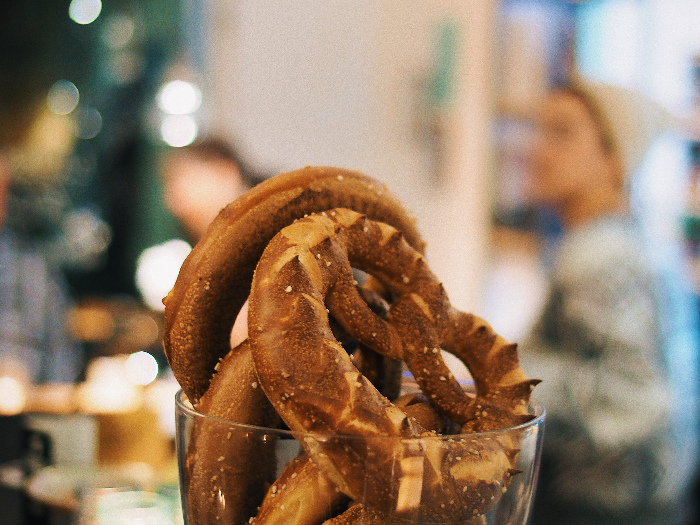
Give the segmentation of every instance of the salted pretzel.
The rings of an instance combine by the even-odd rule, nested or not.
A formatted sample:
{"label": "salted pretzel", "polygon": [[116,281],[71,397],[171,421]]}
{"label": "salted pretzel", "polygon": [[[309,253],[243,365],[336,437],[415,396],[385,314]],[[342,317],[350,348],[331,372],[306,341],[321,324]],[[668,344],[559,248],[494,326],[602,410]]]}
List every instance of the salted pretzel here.
{"label": "salted pretzel", "polygon": [[199,524],[228,523],[245,523],[251,515],[256,514],[256,509],[276,475],[275,442],[252,439],[224,425],[223,421],[233,421],[263,427],[276,428],[281,420],[260,388],[253,388],[257,379],[249,344],[246,340],[226,355],[218,366],[222,373],[216,374],[208,391],[201,399],[197,410],[211,417],[198,419],[197,424],[193,427],[183,472],[183,484],[188,502],[188,514],[196,516]]}
{"label": "salted pretzel", "polygon": [[261,183],[222,210],[183,264],[174,287],[165,299],[164,349],[173,373],[190,401],[196,405],[209,386],[218,362],[230,351],[229,337],[235,319],[248,297],[255,267],[266,245],[279,230],[305,215],[336,207],[346,207],[367,214],[370,218],[391,224],[402,232],[411,245],[421,252],[423,243],[413,218],[383,184],[356,171],[326,167],[308,167],[282,174]]}
{"label": "salted pretzel", "polygon": [[[355,501],[363,500],[371,515],[418,518],[424,522],[458,522],[484,513],[498,499],[513,473],[517,450],[513,443],[456,441],[447,447],[380,394],[356,368],[329,328],[329,312],[357,340],[383,354],[404,360],[427,396],[440,412],[461,424],[465,431],[498,429],[529,421],[527,402],[535,381],[528,380],[518,365],[515,347],[496,335],[485,321],[452,309],[441,284],[430,271],[420,253],[411,248],[398,230],[349,209],[335,209],[300,220],[285,228],[270,241],[257,266],[250,295],[249,336],[259,382],[277,412],[292,430],[322,435],[360,435],[368,438],[341,445],[331,439],[305,438],[303,444],[308,455],[341,491]],[[391,292],[393,300],[386,322],[375,315],[358,295],[351,268],[359,268],[378,278]],[[468,396],[446,367],[439,350],[443,347],[464,361],[475,375],[476,397]],[[399,486],[391,485],[397,463],[401,471]],[[366,458],[371,458],[374,474],[366,478]],[[408,438],[427,437],[420,441],[381,438],[388,437]]]}
{"label": "salted pretzel", "polygon": [[[300,431],[351,433],[370,437],[356,450],[304,441],[306,452],[283,472],[295,483],[275,483],[271,455],[264,455],[252,444],[230,443],[215,426],[194,428],[185,469],[187,498],[198,523],[216,523],[223,516],[215,498],[226,498],[226,522],[237,523],[260,507],[254,523],[318,523],[359,498],[359,463],[365,458],[397,458],[407,474],[401,491],[380,476],[371,478],[367,507],[353,504],[332,523],[380,522],[390,515],[443,519],[474,519],[495,503],[512,475],[518,443],[451,443],[449,454],[440,438],[430,437],[448,421],[467,432],[502,428],[528,421],[527,402],[535,381],[526,379],[518,365],[516,348],[497,336],[484,320],[452,309],[440,284],[430,272],[420,254],[424,246],[412,218],[382,184],[359,173],[335,168],[306,168],[268,180],[223,210],[185,263],[175,287],[166,299],[165,351],[178,381],[199,411],[218,418],[274,427],[280,414],[290,428]],[[332,333],[326,308],[348,336],[394,362],[406,361],[425,395],[419,402],[412,400],[398,408],[385,399],[357,369]],[[373,312],[367,294],[353,282],[352,266],[369,272],[388,290],[389,310],[385,321]],[[255,266],[257,286],[250,296],[250,340],[229,353],[228,337],[233,321],[249,295]],[[282,345],[299,352],[297,365],[325,362],[335,373],[315,382],[310,369],[305,377],[283,369],[291,355],[270,356],[269,350]],[[459,356],[474,374],[477,396],[467,396],[441,360],[440,348]],[[397,440],[373,440],[372,436],[427,437],[420,449],[396,450]],[[333,503],[325,511],[301,502],[320,499]],[[253,483],[242,489],[237,482],[256,469]],[[318,297],[299,295],[300,286],[310,286]],[[288,509],[302,509],[293,520]],[[374,462],[373,471],[389,470]],[[341,393],[334,394],[337,385],[346,385]],[[324,278],[334,285],[324,289]]]}
{"label": "salted pretzel", "polygon": [[[165,299],[164,348],[174,374],[189,399],[199,411],[213,417],[259,426],[274,427],[278,419],[271,416],[272,409],[261,389],[252,388],[254,372],[247,342],[231,352],[229,344],[229,335],[235,319],[248,296],[255,266],[267,243],[280,229],[305,215],[337,206],[349,206],[405,231],[407,238],[416,249],[422,250],[424,245],[413,218],[383,184],[358,172],[331,167],[308,167],[279,175],[260,184],[222,210],[184,263],[174,287]],[[215,518],[222,514],[234,524],[262,499],[254,496],[272,482],[269,465],[258,470],[247,489],[241,488],[241,478],[252,466],[249,458],[259,458],[254,444],[240,444],[218,434],[217,425],[201,423],[192,433],[185,473],[190,511],[203,523],[216,523]],[[396,390],[399,369],[395,367],[373,379],[378,383],[386,383],[386,391]],[[362,292],[371,308],[380,300],[370,290]],[[381,367],[365,364],[363,371],[372,370],[381,372]],[[362,354],[365,361],[373,356]]]}

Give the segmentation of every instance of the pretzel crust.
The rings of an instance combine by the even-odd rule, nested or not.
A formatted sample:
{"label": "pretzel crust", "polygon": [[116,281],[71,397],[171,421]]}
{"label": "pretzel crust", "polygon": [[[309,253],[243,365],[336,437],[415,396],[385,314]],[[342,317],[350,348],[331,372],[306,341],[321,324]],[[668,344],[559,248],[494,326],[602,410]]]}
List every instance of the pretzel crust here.
{"label": "pretzel crust", "polygon": [[[517,444],[495,441],[481,443],[453,442],[447,446],[381,395],[357,369],[329,329],[329,312],[355,339],[385,355],[405,360],[425,393],[440,412],[458,421],[466,429],[496,429],[528,421],[527,404],[534,381],[528,381],[518,364],[514,346],[497,336],[485,321],[453,310],[441,285],[427,267],[421,254],[410,247],[398,230],[349,209],[335,209],[295,221],[272,239],[261,257],[254,276],[249,309],[249,337],[260,385],[283,420],[293,431],[368,437],[342,446],[333,439],[304,438],[304,450],[339,489],[355,501],[364,500],[366,511],[383,516],[417,516],[426,523],[465,520],[484,513],[497,501],[513,473]],[[390,290],[394,300],[385,321],[375,316],[358,295],[350,268],[357,267],[377,277]],[[468,396],[447,369],[439,351],[443,345],[479,375],[474,398]],[[393,472],[398,464],[407,483],[392,484]],[[372,463],[375,474],[365,478],[367,457]],[[422,440],[381,439],[387,436]]]}
{"label": "pretzel crust", "polygon": [[[528,399],[537,380],[527,379],[519,367],[516,347],[497,335],[483,319],[453,309],[443,288],[422,259],[423,244],[412,217],[382,184],[357,172],[326,167],[297,170],[270,179],[225,208],[184,264],[176,285],[166,299],[164,348],[171,366],[186,395],[203,414],[244,423],[274,427],[280,416],[292,430],[312,434],[301,442],[306,452],[290,464],[277,482],[273,482],[274,453],[256,449],[256,443],[227,443],[228,436],[205,424],[193,428],[184,474],[189,511],[200,523],[239,522],[255,515],[252,523],[344,524],[349,523],[439,522],[484,523],[483,516],[499,499],[514,474],[519,442],[515,439],[470,440],[462,434],[504,428],[530,421]],[[403,401],[400,408],[388,401],[354,365],[329,326],[329,314],[352,340],[394,362],[405,361],[425,395],[419,400]],[[353,278],[352,267],[367,271],[388,295],[386,320],[375,314]],[[467,395],[441,359],[440,349],[453,353],[467,365],[475,379],[476,395]],[[229,335],[234,320],[249,297],[249,340],[230,352]],[[313,439],[313,433],[359,436],[357,440]],[[438,436],[447,425],[458,426],[459,436]],[[217,493],[226,497],[226,516],[212,499]],[[211,483],[225,462],[227,482]],[[242,487],[239,481],[253,473],[253,484]],[[311,501],[326,501],[329,508],[321,509]],[[398,481],[391,472],[398,467]]]}
{"label": "pretzel crust", "polygon": [[165,300],[164,348],[171,368],[186,395],[195,406],[208,387],[218,362],[230,351],[229,336],[235,319],[248,297],[254,269],[265,247],[278,231],[305,215],[337,207],[347,207],[366,214],[373,219],[388,223],[402,231],[409,243],[419,251],[423,251],[423,243],[413,218],[383,184],[359,172],[332,167],[308,167],[278,175],[263,182],[223,209],[210,226],[204,237],[195,247],[183,265],[175,285]]}

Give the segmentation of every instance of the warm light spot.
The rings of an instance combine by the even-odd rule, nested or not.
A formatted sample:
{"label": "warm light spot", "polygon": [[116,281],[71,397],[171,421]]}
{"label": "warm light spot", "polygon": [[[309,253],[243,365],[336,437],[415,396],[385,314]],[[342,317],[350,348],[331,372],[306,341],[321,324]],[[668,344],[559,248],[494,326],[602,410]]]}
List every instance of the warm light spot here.
{"label": "warm light spot", "polygon": [[15,378],[6,376],[0,378],[0,391],[2,394],[0,397],[0,415],[15,415],[21,413],[26,403],[27,396],[26,387],[22,382]]}
{"label": "warm light spot", "polygon": [[160,130],[162,139],[169,145],[175,147],[183,147],[189,145],[197,138],[198,132],[198,126],[194,119],[188,115],[168,115],[162,121]]}
{"label": "warm light spot", "polygon": [[173,239],[161,244],[148,248],[142,252],[137,261],[136,276],[136,284],[144,303],[152,309],[158,311],[164,310],[162,300],[172,288],[175,283],[181,266],[192,248],[185,240]]}
{"label": "warm light spot", "polygon": [[79,386],[79,404],[84,411],[92,413],[105,413],[126,412],[137,409],[141,404],[142,400],[136,385],[130,381],[126,371],[126,364],[127,356],[120,355],[111,357],[101,357],[93,359],[88,365],[86,373],[86,382]]}
{"label": "warm light spot", "polygon": [[69,17],[75,22],[82,25],[89,24],[97,19],[102,9],[102,4],[101,0],[72,0],[69,7]]}
{"label": "warm light spot", "polygon": [[201,92],[197,86],[189,82],[178,80],[174,80],[165,84],[160,90],[157,96],[158,107],[164,112],[171,115],[184,115],[192,113],[198,109],[201,104],[202,98]]}
{"label": "warm light spot", "polygon": [[61,115],[69,114],[77,107],[79,100],[79,92],[76,86],[71,82],[64,79],[54,83],[50,89],[47,96],[47,103],[49,108],[53,113]]}
{"label": "warm light spot", "polygon": [[128,357],[125,363],[127,377],[135,384],[140,385],[147,385],[154,381],[158,375],[159,369],[156,359],[149,353],[144,351],[140,351],[132,354]]}

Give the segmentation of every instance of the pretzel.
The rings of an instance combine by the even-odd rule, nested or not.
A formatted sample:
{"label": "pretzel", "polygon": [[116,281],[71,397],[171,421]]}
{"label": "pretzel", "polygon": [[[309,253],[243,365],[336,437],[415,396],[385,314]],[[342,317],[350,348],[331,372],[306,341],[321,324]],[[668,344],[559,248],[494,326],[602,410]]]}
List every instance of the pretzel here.
{"label": "pretzel", "polygon": [[183,264],[174,287],[165,299],[164,349],[173,373],[190,401],[196,406],[209,385],[217,364],[230,350],[229,337],[235,319],[248,297],[254,269],[266,245],[279,230],[305,215],[336,207],[347,207],[394,226],[404,234],[411,245],[422,252],[423,243],[413,218],[383,184],[356,171],[326,167],[306,167],[266,180],[223,209]]}
{"label": "pretzel", "polygon": [[[516,425],[529,420],[527,402],[535,380],[528,380],[519,368],[516,348],[498,336],[484,320],[452,309],[443,289],[421,258],[423,244],[413,219],[383,185],[359,173],[335,168],[305,168],[270,179],[224,209],[184,264],[176,285],[166,299],[165,346],[167,358],[185,393],[200,412],[223,419],[274,427],[280,414],[292,430],[359,434],[357,450],[313,440],[303,441],[305,452],[274,482],[272,449],[266,455],[252,443],[229,444],[215,424],[198,423],[193,430],[183,475],[189,510],[199,523],[242,522],[255,515],[254,522],[316,524],[329,517],[335,523],[390,522],[389,516],[481,523],[479,516],[496,502],[513,474],[519,444],[512,440],[446,443],[433,435],[457,426],[464,433]],[[393,405],[351,363],[361,361],[363,373],[371,377],[370,351],[377,351],[386,364],[405,361],[425,394]],[[316,364],[328,353],[329,387],[321,390],[311,374],[297,377],[296,393],[277,380],[296,382],[283,367],[291,355],[268,356],[283,344]],[[476,396],[468,397],[441,360],[440,347],[455,354],[469,367],[475,378]],[[249,314],[250,339],[229,353],[229,331],[249,294],[251,310]],[[288,310],[298,284],[318,284],[319,275],[335,284],[313,302],[304,297]],[[377,278],[370,286],[387,293],[388,303],[354,283],[351,267],[361,268]],[[358,505],[362,469],[355,464],[369,457],[378,476],[370,476],[365,505]],[[396,455],[403,470],[402,487],[392,487],[379,458],[385,462]],[[345,383],[345,373],[355,378],[354,404],[345,406],[332,389]],[[333,334],[358,341],[363,358],[350,358]],[[410,437],[417,448],[400,449],[400,440],[373,440],[371,435]],[[331,502],[325,510],[307,502],[320,500]],[[286,260],[288,249],[297,252],[296,263]],[[270,283],[280,284],[287,276],[288,284],[275,291]],[[248,472],[254,475],[243,489],[240,484]],[[223,466],[228,470],[221,480],[213,479]],[[283,320],[297,314],[301,324]],[[259,288],[250,289],[254,271]],[[344,413],[341,426],[332,419]],[[289,410],[302,399],[302,409]],[[341,328],[330,330],[333,319]],[[338,368],[344,375],[339,383]]]}
{"label": "pretzel", "polygon": [[249,438],[237,429],[224,425],[223,421],[233,421],[263,427],[278,427],[279,418],[260,388],[251,388],[258,379],[247,339],[230,352],[218,365],[219,372],[213,377],[211,386],[201,400],[197,410],[216,419],[201,418],[193,428],[183,471],[183,484],[187,497],[189,514],[197,517],[198,523],[216,523],[222,520],[226,523],[244,523],[254,514],[267,489],[275,479],[276,467],[275,442]]}
{"label": "pretzel", "polygon": [[[248,296],[254,268],[266,244],[281,228],[310,213],[341,205],[351,206],[401,229],[415,248],[422,250],[424,245],[413,218],[383,184],[358,172],[338,168],[308,167],[279,175],[260,184],[222,210],[184,263],[174,287],[165,299],[164,349],[173,372],[188,398],[200,412],[214,417],[246,424],[273,427],[278,420],[270,416],[271,408],[261,390],[249,387],[255,383],[248,343],[230,352],[229,335],[235,319]],[[202,523],[215,523],[218,515],[223,514],[233,523],[259,504],[266,485],[271,483],[269,461],[257,472],[248,489],[241,490],[241,476],[252,468],[249,457],[259,457],[253,444],[233,443],[217,430],[217,422],[209,425],[199,421],[192,433],[184,474],[190,511]],[[387,395],[397,392],[400,370],[390,358],[380,361],[368,351],[362,354],[364,373],[372,372],[373,379]],[[373,308],[385,308],[378,296],[369,290],[361,292]],[[226,464],[225,476],[221,471],[222,463]]]}
{"label": "pretzel", "polygon": [[[249,304],[249,337],[260,385],[281,417],[292,430],[323,435],[333,434],[369,436],[365,439],[341,446],[332,439],[305,438],[303,444],[308,455],[341,491],[355,501],[363,500],[370,513],[382,516],[408,516],[426,520],[466,520],[485,513],[499,497],[512,476],[517,450],[513,443],[456,441],[447,447],[437,438],[423,441],[372,439],[378,437],[416,438],[430,435],[383,396],[359,373],[340,344],[334,338],[328,322],[329,313],[357,340],[383,354],[406,362],[424,392],[440,412],[461,424],[464,430],[489,430],[520,424],[531,419],[526,406],[535,380],[528,380],[518,365],[516,348],[497,336],[485,321],[452,309],[443,289],[419,253],[410,247],[398,230],[348,209],[336,209],[299,220],[284,229],[270,241],[256,268]],[[376,316],[359,296],[352,275],[352,266],[376,276],[389,289],[394,299],[385,321]],[[475,376],[476,396],[469,397],[450,373],[439,352],[441,346],[463,360]],[[402,471],[400,485],[392,486],[393,466],[398,462]],[[376,474],[365,479],[363,463],[369,456]]]}

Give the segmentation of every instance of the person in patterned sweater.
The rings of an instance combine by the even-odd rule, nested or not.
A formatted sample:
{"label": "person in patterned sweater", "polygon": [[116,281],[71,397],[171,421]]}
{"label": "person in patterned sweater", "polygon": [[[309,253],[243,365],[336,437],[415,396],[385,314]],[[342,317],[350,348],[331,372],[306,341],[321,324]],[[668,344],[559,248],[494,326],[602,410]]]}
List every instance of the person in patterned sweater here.
{"label": "person in patterned sweater", "polygon": [[543,379],[535,397],[546,406],[547,418],[540,483],[533,514],[532,524],[689,524],[689,491],[696,471],[697,435],[697,343],[694,304],[681,276],[669,265],[662,264],[629,209],[628,180],[641,163],[655,137],[662,132],[668,120],[662,109],[636,92],[617,87],[578,80],[571,85],[556,89],[545,99],[536,119],[536,135],[529,159],[528,193],[532,202],[553,208],[564,230],[553,252],[549,295],[538,321],[521,346],[523,367],[529,375]]}

